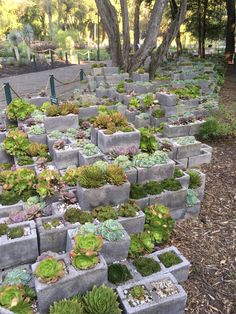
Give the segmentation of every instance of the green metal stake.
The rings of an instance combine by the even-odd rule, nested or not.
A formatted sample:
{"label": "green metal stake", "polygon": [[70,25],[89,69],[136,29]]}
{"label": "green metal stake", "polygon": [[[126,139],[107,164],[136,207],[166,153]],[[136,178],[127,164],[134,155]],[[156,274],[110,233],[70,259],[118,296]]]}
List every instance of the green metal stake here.
{"label": "green metal stake", "polygon": [[10,84],[8,83],[4,83],[4,87],[5,97],[7,105],[9,105],[12,101],[12,97],[10,88]]}
{"label": "green metal stake", "polygon": [[50,86],[51,94],[50,99],[52,104],[58,104],[58,100],[56,96],[55,87],[54,75],[50,75]]}
{"label": "green metal stake", "polygon": [[66,65],[70,64],[68,62],[68,53],[66,51],[65,55],[66,59]]}
{"label": "green metal stake", "polygon": [[84,69],[80,69],[80,81],[83,81],[84,77],[84,73],[85,74],[83,70]]}

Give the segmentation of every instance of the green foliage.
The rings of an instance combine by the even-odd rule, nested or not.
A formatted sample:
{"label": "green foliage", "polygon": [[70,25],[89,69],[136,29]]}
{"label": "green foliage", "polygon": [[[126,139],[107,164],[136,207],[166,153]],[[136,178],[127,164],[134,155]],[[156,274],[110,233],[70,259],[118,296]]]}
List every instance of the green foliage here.
{"label": "green foliage", "polygon": [[212,140],[216,139],[223,138],[228,135],[229,135],[231,129],[229,124],[219,122],[215,117],[209,117],[204,124],[201,125],[199,131],[199,135],[200,139],[207,140]]}
{"label": "green foliage", "polygon": [[193,85],[191,85],[183,88],[179,88],[175,90],[171,90],[170,93],[175,94],[181,99],[195,99],[199,97],[200,95],[200,87]]}
{"label": "green foliage", "polygon": [[116,263],[108,266],[108,281],[112,283],[117,285],[118,284],[123,283],[133,278],[131,274],[126,265]]}
{"label": "green foliage", "polygon": [[147,197],[147,192],[143,185],[137,184],[131,184],[130,194],[130,198],[133,199],[139,199]]}
{"label": "green foliage", "polygon": [[146,94],[143,99],[143,103],[145,107],[149,107],[153,105],[154,99],[154,95],[152,94]]}
{"label": "green foliage", "polygon": [[144,210],[146,216],[145,225],[145,230],[149,232],[155,243],[160,244],[166,241],[167,241],[170,236],[174,226],[174,221],[171,217],[169,209],[163,205],[159,204],[160,205],[152,205],[148,207]]}
{"label": "green foliage", "polygon": [[12,191],[3,191],[0,195],[0,204],[5,206],[8,205],[12,205],[18,203],[21,199],[20,195],[19,195],[15,192],[11,190]]}
{"label": "green foliage", "polygon": [[124,155],[121,155],[117,157],[116,158],[114,161],[114,164],[119,166],[123,168],[124,170],[128,170],[132,169],[132,163],[129,159],[129,157]]}
{"label": "green foliage", "polygon": [[34,125],[30,127],[28,131],[29,134],[38,135],[40,135],[46,133],[46,131],[44,127],[39,125]]}
{"label": "green foliage", "polygon": [[58,130],[53,130],[55,131],[52,131],[49,135],[50,138],[55,139],[61,139],[63,137],[63,133],[62,132]]}
{"label": "green foliage", "polygon": [[36,190],[40,197],[44,198],[48,196],[52,196],[55,192],[57,188],[60,183],[60,176],[58,172],[54,170],[46,169],[45,168],[38,176],[38,181],[36,186]]}
{"label": "green foliage", "polygon": [[12,239],[19,238],[24,236],[24,228],[22,227],[15,227],[13,228],[9,228],[7,234],[10,239]]}
{"label": "green foliage", "polygon": [[109,184],[116,185],[121,185],[127,181],[127,177],[123,169],[117,165],[113,164],[109,165],[108,164],[107,171],[106,175],[107,177],[107,181]]}
{"label": "green foliage", "polygon": [[155,165],[162,164],[167,164],[169,161],[170,160],[167,153],[162,151],[155,151],[154,153],[150,155],[147,153],[142,153],[138,154],[133,157],[133,165],[137,167],[143,168],[147,168],[151,167]]}
{"label": "green foliage", "polygon": [[161,269],[159,263],[152,258],[142,257],[138,257],[140,258],[136,258],[133,263],[134,265],[137,269],[139,273],[143,276],[148,276],[152,274],[160,271]]}
{"label": "green foliage", "polygon": [[120,81],[117,85],[116,87],[116,91],[119,93],[125,93],[126,91],[125,86],[125,82],[124,81]]}
{"label": "green foliage", "polygon": [[61,225],[62,222],[61,221],[59,218],[53,218],[51,221],[43,223],[43,226],[45,230],[52,230],[50,229],[55,228]]}
{"label": "green foliage", "polygon": [[36,106],[22,99],[16,98],[7,106],[6,112],[7,118],[13,121],[20,120],[24,120],[28,118],[31,114],[35,110]]}
{"label": "green foliage", "polygon": [[142,67],[140,67],[137,71],[138,74],[144,74],[145,73],[145,69]]}
{"label": "green foliage", "polygon": [[68,102],[63,102],[62,104],[58,105],[52,105],[47,107],[46,110],[46,115],[50,117],[57,116],[64,116],[70,114],[78,114],[79,112],[79,106],[75,104]]}
{"label": "green foliage", "polygon": [[77,184],[78,180],[78,168],[67,168],[67,169],[64,174],[63,177],[63,181],[70,186],[75,186]]}
{"label": "green foliage", "polygon": [[103,222],[110,219],[117,219],[117,214],[114,208],[110,206],[103,206],[95,208],[92,211],[92,216],[97,219],[101,222]]}
{"label": "green foliage", "polygon": [[130,101],[129,103],[129,107],[132,107],[137,109],[140,108],[140,103],[137,97],[133,97]]}
{"label": "green foliage", "polygon": [[120,205],[119,209],[118,210],[118,216],[125,217],[135,217],[136,215],[140,210],[140,209],[135,203],[130,200],[130,201],[124,204]]}
{"label": "green foliage", "polygon": [[3,149],[8,153],[11,155],[18,157],[22,156],[27,155],[28,148],[30,144],[30,143],[27,137],[27,134],[19,130],[11,130],[7,135],[3,143]]}
{"label": "green foliage", "polygon": [[198,196],[197,192],[191,189],[188,189],[187,192],[186,203],[187,207],[191,207],[199,203],[200,201],[198,197]]}
{"label": "green foliage", "polygon": [[116,111],[111,111],[110,113],[106,114],[99,114],[94,121],[93,126],[100,129],[105,129],[104,133],[107,134],[112,134],[118,131],[126,132],[130,132],[134,129],[129,125],[127,118],[121,113]]}
{"label": "green foliage", "polygon": [[12,166],[10,163],[0,163],[0,171],[6,170],[10,170]]}
{"label": "green foliage", "polygon": [[155,118],[161,118],[165,117],[165,110],[161,108],[157,108],[159,109],[155,109],[152,113],[152,116]]}
{"label": "green foliage", "polygon": [[87,156],[93,156],[101,153],[97,146],[93,144],[86,144],[83,149],[83,153]]}
{"label": "green foliage", "polygon": [[180,178],[184,176],[184,174],[182,170],[181,170],[177,167],[175,167],[174,176],[174,178]]}
{"label": "green foliage", "polygon": [[43,260],[38,264],[35,270],[35,274],[39,281],[43,282],[44,283],[53,283],[57,281],[65,275],[64,264],[63,260],[58,260],[52,257]]}
{"label": "green foliage", "polygon": [[154,242],[150,234],[146,232],[141,232],[143,233],[136,234],[132,234],[131,237],[131,241],[129,251],[129,256],[132,258],[138,257],[142,255],[147,254],[152,252],[155,246],[154,247]]}
{"label": "green foliage", "polygon": [[129,292],[133,298],[140,300],[143,300],[144,299],[145,291],[144,287],[140,285],[137,285],[133,287],[129,290]]}
{"label": "green foliage", "polygon": [[22,156],[18,158],[17,163],[19,166],[31,165],[35,162],[34,161],[30,156]]}
{"label": "green foliage", "polygon": [[202,182],[201,176],[200,175],[197,171],[193,170],[188,170],[187,173],[188,173],[190,177],[189,186],[190,189],[195,189],[201,186]]}
{"label": "green foliage", "polygon": [[5,223],[0,223],[0,237],[6,234],[7,234],[8,228],[7,224]]}
{"label": "green foliage", "polygon": [[14,284],[20,285],[24,285],[29,284],[30,280],[32,279],[32,275],[30,273],[27,269],[15,268],[9,271],[8,271],[4,279],[4,285],[16,285]]}
{"label": "green foliage", "polygon": [[121,311],[119,307],[119,303],[117,301],[117,295],[112,289],[105,286],[105,285],[101,285],[103,286],[93,288],[92,291],[87,292],[84,297],[83,300],[85,308],[85,312],[91,314],[121,314]]}
{"label": "green foliage", "polygon": [[30,144],[28,148],[28,154],[32,157],[43,157],[48,158],[49,154],[48,156],[48,146],[46,144],[36,143],[38,142],[34,142],[30,143]]}
{"label": "green foliage", "polygon": [[74,314],[84,314],[84,311],[82,303],[76,298],[71,298],[73,299],[65,300],[61,300],[53,303],[53,304],[50,308],[50,314],[69,314],[67,313]]}
{"label": "green foliage", "polygon": [[194,136],[183,136],[185,137],[181,137],[176,140],[176,143],[179,145],[187,145],[194,144],[196,141]]}
{"label": "green foliage", "polygon": [[124,236],[124,230],[122,226],[119,222],[115,220],[109,219],[99,224],[98,228],[97,229],[97,234],[98,234],[108,241],[117,241],[121,240]]}
{"label": "green foliage", "polygon": [[140,131],[141,135],[140,146],[141,150],[148,153],[152,153],[156,151],[158,148],[158,143],[153,130],[149,128],[141,128]]}
{"label": "green foliage", "polygon": [[172,179],[166,179],[161,182],[161,186],[162,186],[164,190],[171,191],[177,191],[183,188],[182,187],[182,186],[180,182],[174,178],[170,178]]}
{"label": "green foliage", "polygon": [[71,207],[67,209],[64,215],[64,219],[69,222],[73,224],[74,223],[78,222],[82,224],[86,223],[87,222],[93,222],[93,218],[90,212],[83,211],[79,210],[76,208]]}
{"label": "green foliage", "polygon": [[164,187],[163,187],[162,183],[154,181],[149,181],[151,182],[146,183],[143,187],[147,194],[152,195],[156,195],[160,194],[164,191]]}
{"label": "green foliage", "polygon": [[168,252],[161,254],[159,257],[159,259],[163,265],[167,268],[171,267],[172,266],[176,265],[182,262],[182,260],[177,256],[175,252]]}

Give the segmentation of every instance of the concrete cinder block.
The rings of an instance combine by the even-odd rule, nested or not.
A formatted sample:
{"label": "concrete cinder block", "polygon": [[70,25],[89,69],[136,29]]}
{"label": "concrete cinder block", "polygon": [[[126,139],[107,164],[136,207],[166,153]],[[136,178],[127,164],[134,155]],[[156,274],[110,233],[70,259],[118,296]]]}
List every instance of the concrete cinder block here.
{"label": "concrete cinder block", "polygon": [[81,119],[86,119],[97,115],[98,113],[98,106],[94,105],[96,106],[84,107],[80,107],[80,111],[78,116],[80,120]]}
{"label": "concrete cinder block", "polygon": [[171,209],[181,209],[185,208],[185,204],[187,193],[187,189],[185,188],[180,189],[182,190],[174,191],[166,191],[158,195],[151,195],[150,198],[150,205],[157,204],[162,204],[170,208]]}
{"label": "concrete cinder block", "polygon": [[58,169],[63,169],[68,167],[69,166],[78,166],[79,162],[79,157],[78,152],[79,154],[79,149],[68,146],[68,148],[64,150],[58,150],[54,148],[53,149],[53,158],[56,165]]}
{"label": "concrete cinder block", "polygon": [[89,165],[95,163],[95,162],[103,159],[104,155],[105,154],[101,153],[91,156],[86,156],[80,149],[78,152],[79,163],[78,161],[79,166],[85,165]]}
{"label": "concrete cinder block", "polygon": [[38,256],[38,246],[36,228],[34,221],[29,221],[27,222],[23,222],[11,225],[9,225],[9,228],[22,227],[28,227],[30,230],[30,234],[27,235],[20,238],[12,239],[8,239],[7,235],[3,235],[0,239],[0,251],[5,253],[0,255],[0,269],[6,268],[32,262],[34,262]]}
{"label": "concrete cinder block", "polygon": [[137,213],[139,214],[134,217],[120,217],[118,218],[118,222],[121,224],[128,234],[134,234],[142,232],[144,230],[145,218],[145,214],[141,211],[140,211]]}
{"label": "concrete cinder block", "polygon": [[160,104],[165,107],[176,106],[177,100],[177,98],[175,94],[171,94],[159,93],[159,91],[156,95],[156,97]]}
{"label": "concrete cinder block", "polygon": [[23,205],[24,205],[22,201],[21,201],[17,203],[12,205],[1,205],[0,203],[0,218],[7,217],[8,217],[10,213],[20,211],[24,210],[23,209]]}
{"label": "concrete cinder block", "polygon": [[165,137],[172,138],[184,136],[188,136],[189,134],[189,129],[190,129],[189,125],[173,125],[166,123],[164,124],[163,135]]}
{"label": "concrete cinder block", "polygon": [[44,123],[47,133],[52,131],[54,130],[65,131],[69,128],[78,128],[79,124],[79,122],[78,115],[74,114],[70,114],[66,116],[50,117],[45,117]]}
{"label": "concrete cinder block", "polygon": [[201,149],[200,152],[200,154],[195,156],[190,156],[189,158],[189,162],[188,167],[191,168],[198,167],[202,165],[203,164],[207,164],[211,163],[211,161],[212,153],[204,149]]}
{"label": "concrete cinder block", "polygon": [[38,135],[28,134],[29,141],[32,142],[36,142],[42,144],[47,144],[47,136],[46,134],[42,134]]}

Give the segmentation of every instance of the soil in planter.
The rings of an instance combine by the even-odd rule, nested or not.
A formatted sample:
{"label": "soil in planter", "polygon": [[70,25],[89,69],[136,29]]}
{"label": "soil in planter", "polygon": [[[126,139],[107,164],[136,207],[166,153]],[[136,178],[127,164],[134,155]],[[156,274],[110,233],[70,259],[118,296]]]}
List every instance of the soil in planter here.
{"label": "soil in planter", "polygon": [[160,271],[161,269],[160,264],[152,258],[144,257],[138,257],[140,258],[136,258],[133,263],[139,273],[143,276],[148,276],[152,274]]}
{"label": "soil in planter", "polygon": [[182,260],[173,252],[168,252],[161,254],[159,257],[160,260],[165,267],[168,268],[172,266],[176,265],[182,262]]}
{"label": "soil in planter", "polygon": [[179,292],[177,288],[174,284],[170,279],[165,279],[167,280],[155,281],[157,282],[152,282],[151,285],[153,287],[152,291],[156,292],[158,298],[162,299],[176,294]]}
{"label": "soil in planter", "polygon": [[116,264],[109,265],[108,268],[108,281],[112,283],[117,285],[121,283],[123,283],[133,278],[131,274],[126,265],[115,263]]}

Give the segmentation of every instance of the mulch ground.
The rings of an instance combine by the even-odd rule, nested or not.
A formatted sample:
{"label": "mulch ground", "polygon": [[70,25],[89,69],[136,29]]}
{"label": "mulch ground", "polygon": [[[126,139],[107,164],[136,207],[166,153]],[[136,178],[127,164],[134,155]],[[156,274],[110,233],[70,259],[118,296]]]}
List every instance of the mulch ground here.
{"label": "mulch ground", "polygon": [[[209,313],[236,314],[236,138],[230,138],[223,141],[207,143],[213,147],[213,156],[211,164],[202,167],[202,171],[207,174],[205,196],[202,206],[201,212],[198,218],[185,220],[176,224],[171,243],[179,248],[183,255],[189,259],[192,265],[189,280],[183,285],[188,294],[188,301],[186,309],[187,314]],[[236,105],[236,72],[232,65],[227,72],[225,83],[221,91],[221,102],[227,107],[231,109]]]}

